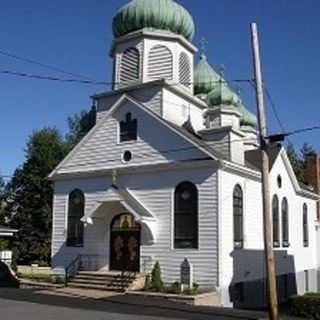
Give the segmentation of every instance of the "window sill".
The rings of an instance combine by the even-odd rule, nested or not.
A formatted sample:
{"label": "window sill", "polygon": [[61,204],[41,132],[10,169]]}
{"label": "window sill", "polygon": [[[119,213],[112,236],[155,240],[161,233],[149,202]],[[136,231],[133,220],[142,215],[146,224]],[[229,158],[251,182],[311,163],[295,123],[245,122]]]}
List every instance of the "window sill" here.
{"label": "window sill", "polygon": [[282,247],[286,248],[290,247],[290,243],[288,242],[283,242],[282,245]]}
{"label": "window sill", "polygon": [[237,242],[234,242],[234,248],[235,250],[244,249],[244,245],[243,242],[239,242],[241,241]]}

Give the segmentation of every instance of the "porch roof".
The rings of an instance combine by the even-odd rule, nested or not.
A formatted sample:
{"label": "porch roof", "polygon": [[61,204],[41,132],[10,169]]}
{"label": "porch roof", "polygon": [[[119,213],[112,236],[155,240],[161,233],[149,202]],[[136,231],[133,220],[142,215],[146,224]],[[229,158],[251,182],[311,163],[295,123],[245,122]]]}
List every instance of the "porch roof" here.
{"label": "porch roof", "polygon": [[113,186],[106,191],[92,208],[92,209],[88,211],[81,220],[85,223],[93,224],[92,218],[98,215],[101,210],[103,205],[107,203],[111,206],[115,204],[120,204],[122,207],[133,215],[136,221],[145,225],[146,225],[150,232],[154,242],[155,240],[155,223],[157,220],[155,216],[145,207],[125,188],[118,186]]}

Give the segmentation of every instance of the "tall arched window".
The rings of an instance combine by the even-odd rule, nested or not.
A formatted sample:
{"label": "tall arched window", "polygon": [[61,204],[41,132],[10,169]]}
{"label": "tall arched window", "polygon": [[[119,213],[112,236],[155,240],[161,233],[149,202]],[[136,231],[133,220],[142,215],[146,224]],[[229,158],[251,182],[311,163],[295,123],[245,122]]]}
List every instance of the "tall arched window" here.
{"label": "tall arched window", "polygon": [[188,56],[185,52],[183,52],[180,54],[179,61],[179,82],[185,86],[189,88],[191,87],[191,71],[190,60]]}
{"label": "tall arched window", "polygon": [[306,204],[304,204],[303,207],[303,243],[304,247],[308,247],[309,245],[309,238],[308,221],[308,209]]}
{"label": "tall arched window", "polygon": [[243,238],[244,240],[243,233],[243,195],[242,188],[238,185],[236,185],[233,192],[233,219],[234,241],[234,247],[237,248],[243,248]]}
{"label": "tall arched window", "polygon": [[174,248],[198,248],[198,192],[197,188],[193,183],[189,182],[182,182],[175,188],[174,203]]}
{"label": "tall arched window", "polygon": [[137,80],[139,79],[140,67],[140,54],[137,48],[132,47],[127,49],[122,53],[121,59],[120,74],[120,83],[124,83],[132,81]]}
{"label": "tall arched window", "polygon": [[151,80],[159,80],[164,79],[173,80],[173,57],[171,51],[165,46],[161,45],[157,45],[150,49],[148,63],[148,78]]}
{"label": "tall arched window", "polygon": [[72,191],[69,195],[68,208],[68,218],[67,241],[67,246],[78,247],[83,246],[83,242],[84,228],[81,219],[84,215],[84,211],[85,199],[84,195],[82,191],[78,189]]}
{"label": "tall arched window", "polygon": [[279,247],[280,245],[280,234],[279,215],[279,201],[277,196],[275,194],[273,197],[272,203],[273,221],[273,246],[275,247]]}
{"label": "tall arched window", "polygon": [[288,202],[286,198],[283,198],[282,203],[281,209],[282,213],[282,243],[283,247],[288,247],[289,245],[289,227],[288,206]]}

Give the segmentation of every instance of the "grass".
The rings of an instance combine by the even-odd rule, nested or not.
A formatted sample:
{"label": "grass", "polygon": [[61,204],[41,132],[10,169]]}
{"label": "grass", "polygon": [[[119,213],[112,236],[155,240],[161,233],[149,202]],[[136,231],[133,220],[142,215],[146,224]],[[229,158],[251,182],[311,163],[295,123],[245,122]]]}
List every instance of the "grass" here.
{"label": "grass", "polygon": [[51,277],[53,276],[47,275],[40,275],[42,274],[37,275],[23,274],[18,274],[19,279],[23,279],[41,283],[60,284],[64,283],[64,280],[61,278]]}

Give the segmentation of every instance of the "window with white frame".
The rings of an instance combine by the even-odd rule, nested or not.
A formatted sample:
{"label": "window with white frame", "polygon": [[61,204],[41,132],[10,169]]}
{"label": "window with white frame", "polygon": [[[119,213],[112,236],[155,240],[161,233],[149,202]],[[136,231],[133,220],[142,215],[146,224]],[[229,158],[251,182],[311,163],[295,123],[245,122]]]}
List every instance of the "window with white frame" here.
{"label": "window with white frame", "polygon": [[187,181],[181,183],[175,188],[174,199],[174,248],[182,248],[191,249],[189,248],[198,249],[198,192],[197,187],[192,183]]}
{"label": "window with white frame", "polygon": [[303,245],[304,247],[308,247],[309,245],[309,238],[308,221],[308,208],[306,204],[303,204],[303,216],[302,220],[303,226]]}
{"label": "window with white frame", "polygon": [[290,243],[289,242],[289,226],[288,203],[287,198],[283,198],[281,207],[282,215],[282,246],[285,247],[289,247]]}
{"label": "window with white frame", "polygon": [[273,246],[275,247],[279,247],[280,245],[280,233],[279,214],[279,200],[276,194],[273,197],[272,204],[273,222]]}
{"label": "window with white frame", "polygon": [[84,228],[83,223],[80,219],[84,216],[85,200],[84,194],[80,189],[75,189],[69,194],[68,207],[68,215],[67,238],[67,246],[74,247],[83,247],[84,232]]}
{"label": "window with white frame", "polygon": [[234,243],[234,247],[237,248],[243,248],[243,242],[244,238],[243,233],[243,193],[242,189],[240,185],[236,185],[233,192],[233,225]]}

